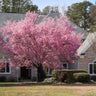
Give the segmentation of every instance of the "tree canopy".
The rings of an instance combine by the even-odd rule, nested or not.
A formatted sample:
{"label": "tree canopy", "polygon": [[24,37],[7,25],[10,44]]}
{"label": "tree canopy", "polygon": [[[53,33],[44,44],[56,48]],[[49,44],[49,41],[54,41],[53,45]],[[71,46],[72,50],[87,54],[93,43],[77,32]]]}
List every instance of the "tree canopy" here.
{"label": "tree canopy", "polygon": [[59,14],[59,11],[58,6],[46,6],[41,13],[45,15],[46,15],[51,12],[58,12]]}
{"label": "tree canopy", "polygon": [[24,13],[30,10],[31,11],[38,11],[38,6],[37,5],[33,5],[31,0],[2,0],[0,3],[1,7],[1,11],[4,12],[9,12],[20,13]]}
{"label": "tree canopy", "polygon": [[43,17],[43,22],[39,23],[38,24],[38,20],[43,16],[35,13],[27,12],[26,15],[25,19],[18,22],[9,22],[11,21],[6,22],[6,26],[5,24],[1,29],[2,34],[3,32],[3,37],[5,37],[7,35],[5,42],[4,51],[5,49],[6,54],[8,54],[10,58],[9,60],[11,63],[11,65],[18,66],[24,66],[29,67],[34,66],[37,68],[42,64],[45,66],[52,68],[58,67],[58,66],[60,67],[62,62],[73,62],[72,58],[70,57],[76,55],[76,51],[79,46],[81,45],[81,41],[80,41],[82,36],[80,34],[74,33],[75,27],[73,26],[71,26],[66,17],[61,16],[55,20],[53,18],[49,17],[50,18]]}
{"label": "tree canopy", "polygon": [[93,33],[94,32],[96,31],[96,5],[92,5],[94,6],[91,6],[89,11],[90,19],[89,17],[90,23],[90,29]]}
{"label": "tree canopy", "polygon": [[93,3],[91,3],[88,1],[83,1],[83,2],[72,4],[72,5],[68,7],[68,12],[67,10],[66,14],[72,22],[81,27],[85,29],[85,30],[89,28],[90,27],[89,24],[89,9],[92,4]]}

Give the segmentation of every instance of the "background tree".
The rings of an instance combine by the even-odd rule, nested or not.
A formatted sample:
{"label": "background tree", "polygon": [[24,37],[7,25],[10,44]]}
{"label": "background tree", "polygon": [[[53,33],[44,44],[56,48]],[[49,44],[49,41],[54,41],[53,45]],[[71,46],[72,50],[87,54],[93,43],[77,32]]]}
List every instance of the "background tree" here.
{"label": "background tree", "polygon": [[1,11],[4,12],[9,12],[20,13],[24,13],[30,10],[31,11],[38,11],[38,6],[37,5],[33,5],[31,0],[2,0],[1,3],[2,7],[1,5]]}
{"label": "background tree", "polygon": [[2,0],[0,3],[1,7],[1,11],[4,12],[10,12],[10,8],[11,4],[10,6],[10,0]]}
{"label": "background tree", "polygon": [[58,12],[59,14],[59,11],[58,6],[46,6],[41,13],[46,15],[51,12]]}
{"label": "background tree", "polygon": [[88,1],[83,1],[83,2],[72,4],[72,5],[68,7],[68,12],[67,10],[66,14],[72,22],[81,27],[85,29],[85,31],[88,27],[89,29],[89,7],[93,4]]}
{"label": "background tree", "polygon": [[49,13],[50,9],[50,6],[47,6],[43,9],[42,14],[46,14],[45,15]]}
{"label": "background tree", "polygon": [[[45,66],[52,68],[62,67],[61,66],[61,62],[67,62],[65,63],[72,62],[73,62],[71,56],[76,55],[76,51],[79,46],[80,46],[81,42],[81,40],[80,42],[82,36],[80,34],[74,33],[73,32],[75,29],[75,27],[71,26],[67,19],[65,17],[61,16],[60,18],[56,19],[56,22],[55,21],[53,18],[44,18],[42,23],[39,24],[38,21],[41,17],[42,16],[35,13],[33,13],[27,12],[26,15],[25,19],[18,22],[8,22],[1,28],[1,32],[3,32],[3,37],[5,37],[7,35],[5,42],[5,46],[4,47],[6,54],[8,54],[10,58],[9,60],[11,63],[11,65],[17,66],[19,67],[24,66],[29,68],[30,67],[36,67],[38,70],[38,77],[40,77],[40,69],[42,65]],[[57,22],[59,23],[55,23]]]}
{"label": "background tree", "polygon": [[90,20],[89,18],[90,22],[90,28],[92,32],[95,32],[96,30],[96,5],[94,5],[90,7],[89,12],[90,16],[89,14],[90,18]]}

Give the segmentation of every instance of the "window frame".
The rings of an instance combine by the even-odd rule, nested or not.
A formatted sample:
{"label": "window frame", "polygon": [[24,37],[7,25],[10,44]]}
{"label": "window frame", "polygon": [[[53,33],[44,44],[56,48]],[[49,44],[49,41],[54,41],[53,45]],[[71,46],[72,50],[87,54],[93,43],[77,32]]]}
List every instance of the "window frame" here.
{"label": "window frame", "polygon": [[50,67],[48,67],[48,74],[45,75],[47,76],[52,76]]}
{"label": "window frame", "polygon": [[[88,72],[90,75],[94,75],[95,77],[96,74],[94,74],[94,64],[96,64],[96,63],[90,63],[88,65]],[[92,74],[90,74],[90,65],[92,64]]]}
{"label": "window frame", "polygon": [[45,72],[45,68],[48,68],[48,74],[47,72],[46,76],[52,76],[50,67],[44,67],[43,65],[43,69]]}
{"label": "window frame", "polygon": [[[46,67],[48,68],[48,74],[45,75],[47,76],[52,76],[50,67]],[[67,68],[65,69],[63,69],[63,67],[60,69],[63,70],[68,70],[68,63],[62,63],[62,65],[65,64],[67,65]],[[45,70],[45,67],[43,65],[43,70]],[[52,69],[55,70],[55,69],[56,68]]]}
{"label": "window frame", "polygon": [[5,60],[6,61],[1,61],[0,59],[0,63],[5,63],[5,72],[0,72],[0,74],[11,74],[11,67],[9,65],[9,72],[6,72],[6,67],[8,62],[9,64],[9,62]]}

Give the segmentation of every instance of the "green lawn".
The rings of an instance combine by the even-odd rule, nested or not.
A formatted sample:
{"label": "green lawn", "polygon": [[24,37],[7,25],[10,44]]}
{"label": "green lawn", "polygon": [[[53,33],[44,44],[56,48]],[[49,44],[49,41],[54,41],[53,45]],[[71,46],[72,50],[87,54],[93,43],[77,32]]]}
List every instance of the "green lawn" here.
{"label": "green lawn", "polygon": [[73,84],[73,86],[71,85],[66,85],[66,84],[62,86],[60,85],[56,86],[58,85],[41,85],[37,84],[25,83],[21,84],[23,83],[0,83],[0,96],[96,96],[96,86],[91,85],[91,86],[86,85],[82,85],[78,86],[80,85],[77,86]]}

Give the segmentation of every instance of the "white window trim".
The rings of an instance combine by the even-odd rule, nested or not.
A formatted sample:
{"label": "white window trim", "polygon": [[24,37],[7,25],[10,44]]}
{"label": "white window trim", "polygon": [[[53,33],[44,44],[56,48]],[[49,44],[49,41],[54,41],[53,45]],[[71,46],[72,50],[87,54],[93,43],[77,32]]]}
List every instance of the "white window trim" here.
{"label": "white window trim", "polygon": [[[50,74],[50,67],[48,67],[48,74],[45,75],[48,76],[52,76],[52,74]],[[44,67],[43,65],[43,70],[45,70]]]}
{"label": "white window trim", "polygon": [[48,67],[48,74],[45,75],[48,76],[52,76],[52,74],[50,74],[50,67]]}
{"label": "white window trim", "polygon": [[[95,76],[96,74],[90,74],[90,64],[94,65],[95,64],[96,64],[96,63],[90,63],[88,65],[88,72],[91,76]],[[92,71],[94,71],[93,65],[92,67]]]}
{"label": "white window trim", "polygon": [[1,60],[0,63],[5,63],[5,72],[0,72],[0,74],[11,74],[11,67],[9,65],[9,72],[6,72],[6,63],[8,63],[8,61],[2,62]]}

